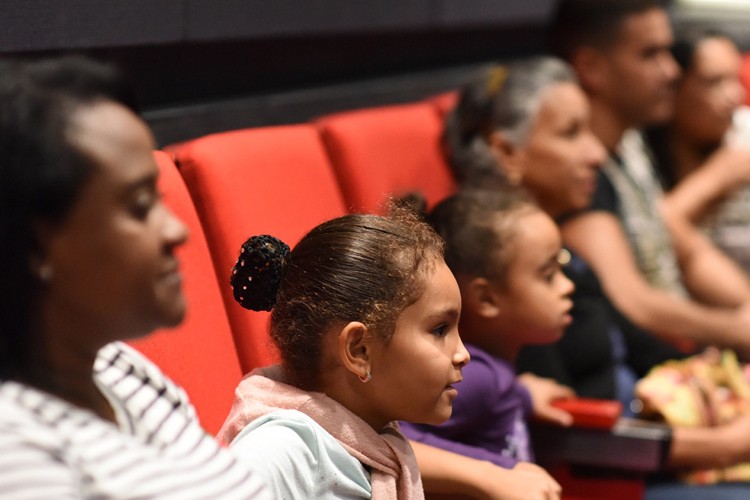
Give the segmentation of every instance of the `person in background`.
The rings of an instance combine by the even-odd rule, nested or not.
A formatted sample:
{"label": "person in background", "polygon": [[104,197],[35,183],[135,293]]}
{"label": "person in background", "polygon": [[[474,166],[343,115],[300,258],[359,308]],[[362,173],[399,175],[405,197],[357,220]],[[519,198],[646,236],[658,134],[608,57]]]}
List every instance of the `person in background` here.
{"label": "person in background", "polygon": [[[446,262],[459,283],[463,307],[459,327],[473,360],[464,370],[463,389],[455,399],[452,417],[442,426],[402,423],[404,434],[412,440],[512,469],[521,462],[534,462],[534,457],[526,422],[533,415],[534,403],[543,410],[536,415],[566,426],[571,423],[571,415],[550,406],[552,400],[572,397],[573,391],[550,380],[542,380],[527,373],[525,381],[519,381],[514,372],[514,361],[523,345],[552,343],[560,338],[571,319],[573,283],[562,273],[560,259],[562,254],[561,239],[555,222],[520,189],[465,189],[439,203],[426,218],[446,242]],[[422,467],[425,476],[431,472]]]}
{"label": "person in background", "polygon": [[[455,109],[446,124],[445,135],[450,164],[466,186],[499,182],[525,188],[534,196],[552,219],[564,225],[569,216],[585,209],[593,193],[593,180],[605,157],[605,152],[589,126],[588,102],[567,66],[555,58],[536,58],[503,67],[506,79],[500,88],[486,83],[496,79],[497,68],[490,68],[465,87]],[[579,396],[621,400],[627,409],[634,396],[634,383],[655,364],[682,354],[656,337],[633,326],[612,306],[587,262],[574,251],[570,251],[569,261],[562,269],[577,286],[573,295],[572,322],[561,339],[552,345],[525,346],[515,362],[518,373],[531,372],[571,386]],[[688,468],[721,467],[746,461],[750,447],[747,436],[750,417],[744,416],[722,427],[674,428],[666,471]],[[667,498],[671,495],[695,495],[699,497],[741,498],[747,495],[747,484],[725,484],[697,487],[687,486],[667,477],[648,485],[648,498]],[[478,168],[470,162],[476,157]],[[488,181],[493,175],[500,181]]]}
{"label": "person in background", "polygon": [[277,239],[267,235],[251,237],[242,246],[231,280],[236,300],[250,310],[271,310],[270,333],[281,354],[281,364],[253,371],[237,387],[234,405],[219,435],[254,470],[258,470],[279,498],[342,498],[415,499],[424,498],[420,475],[410,442],[400,433],[396,420],[438,424],[449,418],[469,355],[457,333],[462,300],[455,279],[443,261],[443,243],[431,228],[412,213],[394,207],[391,216],[347,215],[321,224],[305,235],[293,250]]}
{"label": "person in background", "polygon": [[5,499],[50,498],[79,498],[272,499],[262,480],[202,429],[184,391],[162,374],[156,366],[121,341],[146,336],[155,328],[178,325],[185,312],[178,261],[173,252],[188,238],[185,226],[162,203],[156,188],[158,169],[153,156],[154,141],[148,128],[135,112],[129,90],[112,67],[81,58],[70,57],[31,62],[4,61],[0,66],[0,232],[3,273],[0,288],[0,496]]}
{"label": "person in background", "polygon": [[746,272],[750,272],[750,146],[750,109],[744,105],[745,93],[740,77],[742,61],[740,52],[732,40],[719,32],[706,28],[693,27],[680,33],[671,50],[683,73],[676,88],[675,115],[669,123],[647,131],[648,142],[654,152],[657,165],[667,191],[664,200],[664,211],[667,218],[680,217],[704,231],[718,247],[735,260]]}
{"label": "person in background", "polygon": [[691,225],[674,220],[667,226],[661,214],[662,191],[650,154],[638,129],[670,120],[674,107],[674,87],[680,71],[670,52],[672,33],[667,13],[661,2],[654,0],[560,0],[550,26],[551,49],[571,63],[591,104],[591,128],[607,150],[609,156],[599,175],[595,196],[589,209],[567,218],[561,226],[564,243],[586,260],[596,274],[606,294],[619,312],[635,325],[688,351],[695,347],[712,345],[734,349],[743,358],[750,358],[750,283],[742,270]]}
{"label": "person in background", "polygon": [[[506,66],[494,66],[480,72],[462,91],[457,106],[447,118],[444,134],[449,163],[464,186],[486,185],[492,181],[523,187],[531,193],[545,212],[560,224],[570,215],[587,207],[594,192],[596,175],[605,158],[605,150],[590,129],[588,103],[570,68],[558,58],[542,57],[516,61]],[[579,396],[621,400],[627,409],[634,397],[633,388],[635,381],[657,363],[679,356],[679,351],[634,327],[610,305],[588,263],[574,252],[570,252],[571,257],[563,272],[575,283],[573,323],[561,340],[550,346],[524,347],[515,365],[521,372],[530,371],[572,387]]]}

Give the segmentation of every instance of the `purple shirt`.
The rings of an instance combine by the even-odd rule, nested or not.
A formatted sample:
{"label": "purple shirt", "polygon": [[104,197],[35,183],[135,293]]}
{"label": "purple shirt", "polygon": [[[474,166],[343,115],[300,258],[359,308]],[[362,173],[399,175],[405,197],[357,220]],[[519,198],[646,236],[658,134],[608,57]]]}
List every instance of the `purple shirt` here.
{"label": "purple shirt", "polygon": [[410,439],[470,457],[491,462],[502,467],[511,468],[521,461],[534,461],[525,418],[532,413],[531,395],[518,381],[512,365],[474,346],[466,344],[472,359],[463,370],[463,381],[457,385],[458,395],[454,400],[452,417],[445,423],[438,426],[401,422],[401,430]]}

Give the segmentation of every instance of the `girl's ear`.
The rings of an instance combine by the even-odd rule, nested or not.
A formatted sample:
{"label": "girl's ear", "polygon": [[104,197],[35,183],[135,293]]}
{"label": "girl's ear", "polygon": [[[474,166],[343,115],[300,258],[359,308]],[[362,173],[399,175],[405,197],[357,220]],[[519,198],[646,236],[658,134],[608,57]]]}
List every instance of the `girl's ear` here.
{"label": "girl's ear", "polygon": [[493,131],[489,138],[490,147],[499,168],[507,180],[513,185],[520,185],[524,171],[523,150],[508,138],[506,133],[499,131]]}
{"label": "girl's ear", "polygon": [[346,324],[341,330],[338,337],[338,345],[339,357],[345,368],[361,379],[369,378],[370,370],[370,351],[368,329],[363,323],[354,321]]}
{"label": "girl's ear", "polygon": [[463,307],[468,307],[478,315],[485,318],[496,318],[501,312],[500,303],[494,286],[490,281],[483,277],[476,277],[470,279],[466,288],[467,292],[465,296],[467,304]]}

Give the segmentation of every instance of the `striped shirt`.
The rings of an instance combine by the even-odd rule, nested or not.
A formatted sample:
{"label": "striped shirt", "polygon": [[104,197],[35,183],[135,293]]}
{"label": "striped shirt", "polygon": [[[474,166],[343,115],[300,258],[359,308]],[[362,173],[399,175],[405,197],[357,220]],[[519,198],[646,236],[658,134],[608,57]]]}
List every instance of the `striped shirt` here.
{"label": "striped shirt", "polygon": [[11,381],[0,382],[0,499],[75,498],[108,498],[211,499],[270,499],[271,495],[260,478],[238,462],[230,451],[219,446],[216,440],[202,429],[184,391],[162,374],[158,368],[129,346],[118,342],[106,346],[100,351],[94,367],[94,380],[115,411],[117,425],[100,418],[93,413],[31,387]]}

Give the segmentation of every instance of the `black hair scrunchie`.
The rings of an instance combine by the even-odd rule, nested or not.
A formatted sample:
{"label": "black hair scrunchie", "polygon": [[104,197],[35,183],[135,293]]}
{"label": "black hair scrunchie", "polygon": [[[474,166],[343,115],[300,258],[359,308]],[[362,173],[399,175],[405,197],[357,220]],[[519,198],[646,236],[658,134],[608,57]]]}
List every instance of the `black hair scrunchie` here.
{"label": "black hair scrunchie", "polygon": [[235,300],[244,308],[255,311],[270,311],[275,305],[287,257],[290,252],[289,246],[279,239],[269,235],[252,236],[244,242],[241,248],[239,257],[233,268],[230,280]]}

